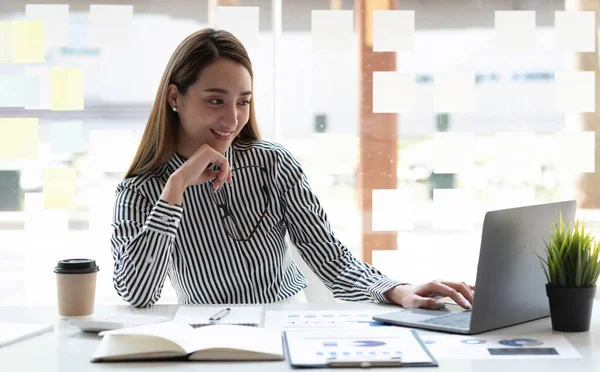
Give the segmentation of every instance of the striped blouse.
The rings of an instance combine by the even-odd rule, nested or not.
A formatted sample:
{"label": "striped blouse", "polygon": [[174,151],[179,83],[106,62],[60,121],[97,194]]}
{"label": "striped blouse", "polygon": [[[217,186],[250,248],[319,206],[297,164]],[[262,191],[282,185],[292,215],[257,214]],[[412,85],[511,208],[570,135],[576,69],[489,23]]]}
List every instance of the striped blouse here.
{"label": "striped blouse", "polygon": [[181,304],[268,303],[282,301],[302,291],[308,282],[294,261],[286,239],[286,233],[306,263],[332,292],[335,298],[350,301],[389,302],[383,292],[402,283],[390,279],[369,264],[360,261],[335,237],[325,213],[313,192],[299,162],[281,145],[263,141],[246,142],[234,141],[225,154],[232,169],[233,182],[214,192],[211,183],[187,187],[181,205],[172,205],[159,198],[170,175],[186,161],[176,152],[164,166],[152,173],[123,180],[117,187],[114,207],[111,244],[114,263],[113,281],[118,294],[136,308],[150,306],[159,300],[167,274]]}

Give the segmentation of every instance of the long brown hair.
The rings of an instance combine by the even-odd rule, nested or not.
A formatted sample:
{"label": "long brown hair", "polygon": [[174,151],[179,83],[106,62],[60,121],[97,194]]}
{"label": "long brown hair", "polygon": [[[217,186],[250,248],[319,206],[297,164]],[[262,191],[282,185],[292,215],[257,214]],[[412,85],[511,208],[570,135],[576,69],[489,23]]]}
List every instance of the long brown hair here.
{"label": "long brown hair", "polygon": [[[252,65],[245,48],[237,38],[227,31],[207,28],[190,35],[179,44],[170,59],[163,74],[149,118],[138,149],[131,165],[125,176],[127,178],[148,173],[154,171],[166,163],[176,150],[180,124],[178,115],[172,111],[167,100],[168,88],[169,84],[175,84],[180,94],[185,95],[191,85],[195,83],[204,68],[218,59],[227,59],[242,64],[248,71],[253,81]],[[255,140],[260,138],[260,134],[255,117],[254,98],[250,102],[249,120],[235,139]]]}

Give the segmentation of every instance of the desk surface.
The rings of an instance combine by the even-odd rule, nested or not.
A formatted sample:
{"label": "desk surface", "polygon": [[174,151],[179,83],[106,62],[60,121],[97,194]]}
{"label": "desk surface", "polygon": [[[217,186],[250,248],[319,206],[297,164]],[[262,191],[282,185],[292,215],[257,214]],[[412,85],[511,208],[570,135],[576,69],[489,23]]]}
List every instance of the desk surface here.
{"label": "desk surface", "polygon": [[[98,370],[119,371],[149,370],[156,371],[230,371],[243,369],[247,372],[262,372],[291,370],[288,361],[274,362],[253,362],[249,363],[237,362],[197,363],[193,362],[111,363],[90,363],[89,359],[99,344],[100,337],[92,333],[81,332],[74,328],[68,326],[66,321],[58,319],[56,307],[0,307],[0,321],[14,321],[52,323],[56,326],[54,330],[0,349],[0,371],[94,371]],[[591,330],[585,333],[563,333],[583,357],[579,359],[497,360],[439,360],[439,368],[418,368],[386,369],[400,371],[410,370],[429,371],[478,371],[491,372],[544,371],[600,371],[600,301],[595,301]],[[393,306],[362,303],[352,303],[334,304],[271,304],[265,306],[265,311],[272,310],[367,310],[386,309],[395,310]],[[129,312],[150,315],[164,315],[173,317],[177,310],[178,305],[158,305],[140,310],[129,306],[97,306],[96,314],[113,314],[119,312]],[[517,326],[506,328],[489,333],[500,335],[518,335],[530,333],[552,334],[550,319],[547,318]],[[387,370],[378,368],[373,371]]]}

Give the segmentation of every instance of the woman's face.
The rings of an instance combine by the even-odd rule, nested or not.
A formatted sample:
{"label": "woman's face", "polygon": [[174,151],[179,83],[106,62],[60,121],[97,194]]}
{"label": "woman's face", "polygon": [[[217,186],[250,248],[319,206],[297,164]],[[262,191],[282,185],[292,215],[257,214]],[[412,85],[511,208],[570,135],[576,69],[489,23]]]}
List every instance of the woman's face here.
{"label": "woman's face", "polygon": [[193,153],[203,144],[207,144],[219,152],[224,153],[249,119],[252,81],[250,74],[243,65],[229,60],[217,60],[202,70],[197,81],[192,85],[184,96],[177,94],[171,96],[170,103],[176,107],[180,120],[180,143]]}

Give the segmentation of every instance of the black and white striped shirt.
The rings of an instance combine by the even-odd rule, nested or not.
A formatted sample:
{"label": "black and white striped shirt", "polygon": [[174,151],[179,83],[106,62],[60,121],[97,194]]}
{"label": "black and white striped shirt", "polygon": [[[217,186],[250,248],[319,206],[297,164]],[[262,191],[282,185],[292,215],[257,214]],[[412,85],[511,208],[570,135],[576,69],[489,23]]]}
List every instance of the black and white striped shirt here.
{"label": "black and white striped shirt", "polygon": [[[179,304],[267,303],[281,301],[300,292],[306,285],[306,279],[294,261],[285,239],[286,233],[308,265],[332,292],[335,298],[350,301],[390,302],[382,293],[402,283],[389,279],[371,265],[357,260],[333,233],[324,211],[310,187],[298,161],[281,145],[263,141],[246,142],[234,141],[225,154],[232,168],[233,182],[222,187],[217,199],[210,183],[188,187],[185,191],[182,206],[172,205],[159,198],[169,176],[186,161],[175,153],[169,162],[153,173],[124,179],[117,187],[113,218],[112,253],[114,260],[114,285],[119,295],[130,304],[140,307],[153,305],[159,298],[167,274],[175,289]],[[241,241],[253,232],[248,241]],[[217,206],[224,201],[227,207]]]}

